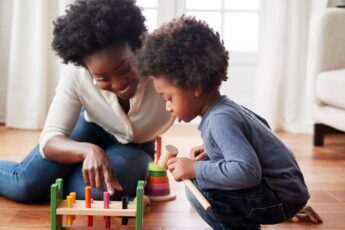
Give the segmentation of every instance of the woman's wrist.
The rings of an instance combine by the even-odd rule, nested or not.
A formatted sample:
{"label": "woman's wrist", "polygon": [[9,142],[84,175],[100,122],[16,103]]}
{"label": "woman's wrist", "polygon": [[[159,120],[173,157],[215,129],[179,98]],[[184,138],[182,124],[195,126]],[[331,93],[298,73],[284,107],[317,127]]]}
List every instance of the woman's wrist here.
{"label": "woman's wrist", "polygon": [[81,142],[77,144],[79,145],[79,147],[76,156],[77,154],[77,158],[81,161],[83,161],[87,156],[88,155],[93,153],[91,152],[96,152],[91,150],[98,146],[95,145],[90,143],[85,142]]}

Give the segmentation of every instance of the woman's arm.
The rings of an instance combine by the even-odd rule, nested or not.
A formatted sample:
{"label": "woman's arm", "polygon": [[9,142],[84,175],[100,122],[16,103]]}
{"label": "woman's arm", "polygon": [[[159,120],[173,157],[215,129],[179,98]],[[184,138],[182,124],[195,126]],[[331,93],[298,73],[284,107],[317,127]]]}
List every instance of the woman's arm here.
{"label": "woman's arm", "polygon": [[122,192],[122,187],[116,180],[116,178],[112,170],[110,162],[107,156],[103,150],[96,145],[90,143],[82,142],[78,142],[74,141],[67,137],[62,135],[57,135],[50,138],[46,144],[43,150],[47,158],[60,163],[69,164],[83,162],[82,171],[83,177],[86,184],[96,188],[100,191],[103,191],[104,185],[105,184],[108,191],[112,194],[114,193],[114,188]]}
{"label": "woman's arm", "polygon": [[82,103],[80,97],[83,93],[80,86],[79,78],[86,77],[79,74],[81,74],[77,67],[67,67],[64,71],[57,87],[55,96],[51,104],[47,118],[40,139],[40,151],[43,157],[64,164],[83,163],[82,170],[84,180],[87,185],[98,188],[102,192],[105,184],[110,193],[113,193],[114,189],[122,190],[121,186],[116,181],[108,157],[102,149],[96,145],[90,143],[73,141],[69,137],[78,120]]}
{"label": "woman's arm", "polygon": [[77,142],[63,135],[57,135],[50,138],[45,145],[44,149],[43,150],[47,158],[54,161],[65,164],[70,164],[82,162],[84,160],[85,154],[86,152],[90,151],[92,144],[83,142]]}

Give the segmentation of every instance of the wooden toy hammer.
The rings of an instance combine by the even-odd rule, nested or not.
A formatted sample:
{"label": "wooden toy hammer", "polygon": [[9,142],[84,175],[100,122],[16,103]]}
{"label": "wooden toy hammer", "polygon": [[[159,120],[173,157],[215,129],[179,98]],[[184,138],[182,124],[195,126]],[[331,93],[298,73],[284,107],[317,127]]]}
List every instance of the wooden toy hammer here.
{"label": "wooden toy hammer", "polygon": [[[190,179],[185,179],[183,181],[189,190],[199,202],[205,210],[209,210],[207,209],[211,208],[211,205],[202,194],[199,190]],[[163,168],[167,169],[167,162],[170,158],[175,157],[176,157],[178,153],[178,150],[175,146],[171,145],[167,145],[165,148],[166,151],[161,155],[158,161],[158,165]]]}

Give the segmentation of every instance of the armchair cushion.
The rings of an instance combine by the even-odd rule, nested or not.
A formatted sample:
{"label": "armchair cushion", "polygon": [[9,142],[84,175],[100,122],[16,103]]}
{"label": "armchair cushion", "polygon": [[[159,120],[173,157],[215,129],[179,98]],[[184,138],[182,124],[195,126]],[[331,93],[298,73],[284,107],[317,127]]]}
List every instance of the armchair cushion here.
{"label": "armchair cushion", "polygon": [[319,74],[318,75],[316,79],[316,97],[317,101],[322,103],[328,105],[340,108],[341,109],[345,109],[345,69],[338,69],[340,70],[329,71],[323,72]]}

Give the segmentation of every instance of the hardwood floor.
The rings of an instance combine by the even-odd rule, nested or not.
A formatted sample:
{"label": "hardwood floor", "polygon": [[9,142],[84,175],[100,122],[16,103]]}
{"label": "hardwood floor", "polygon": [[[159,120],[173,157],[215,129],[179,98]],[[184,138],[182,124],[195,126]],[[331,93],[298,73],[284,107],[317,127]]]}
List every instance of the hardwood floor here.
{"label": "hardwood floor", "polygon": [[[324,220],[323,224],[301,223],[294,223],[288,222],[277,225],[264,225],[261,229],[325,229],[330,230],[345,229],[345,136],[334,135],[326,137],[324,148],[313,148],[311,135],[279,133],[280,138],[293,150],[303,172],[311,194],[310,204]],[[177,195],[177,199],[173,201],[160,203],[151,203],[150,212],[144,216],[144,229],[153,230],[159,229],[170,230],[191,230],[208,229],[207,225],[190,206],[184,194],[184,185],[170,180],[171,191]],[[27,204],[17,203],[0,196],[0,229],[9,230],[40,229],[50,229],[49,203],[35,204]],[[0,126],[0,159],[20,161],[36,143],[39,135],[39,131],[27,131],[10,129]],[[180,149],[181,155],[188,153],[189,148],[201,144],[199,134],[195,126],[175,126],[163,135],[162,146],[166,144],[173,144]],[[128,226],[121,226],[119,218],[112,218],[112,229],[134,229],[135,220],[130,220]],[[66,229],[87,229],[85,217],[77,217],[76,221],[73,226]],[[90,229],[104,229],[101,217],[95,219],[95,227]]]}

